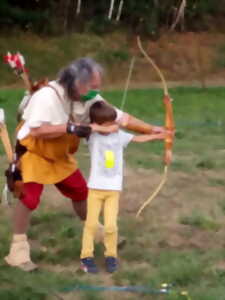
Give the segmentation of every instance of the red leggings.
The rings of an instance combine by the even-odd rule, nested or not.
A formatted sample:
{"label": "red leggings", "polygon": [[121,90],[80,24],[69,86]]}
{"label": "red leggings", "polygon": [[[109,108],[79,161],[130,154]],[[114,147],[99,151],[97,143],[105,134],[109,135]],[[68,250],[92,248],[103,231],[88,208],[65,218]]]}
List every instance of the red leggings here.
{"label": "red leggings", "polygon": [[[62,181],[60,182],[55,184],[55,185],[61,193],[65,196],[69,198],[73,201],[82,201],[86,200],[88,191],[87,188],[86,182],[84,178],[79,169],[77,169],[74,173]],[[40,197],[43,190],[43,184],[39,184],[34,182],[27,182],[29,183],[24,183],[23,192],[23,194],[20,199],[25,206],[31,210],[33,210],[37,208],[40,202]]]}

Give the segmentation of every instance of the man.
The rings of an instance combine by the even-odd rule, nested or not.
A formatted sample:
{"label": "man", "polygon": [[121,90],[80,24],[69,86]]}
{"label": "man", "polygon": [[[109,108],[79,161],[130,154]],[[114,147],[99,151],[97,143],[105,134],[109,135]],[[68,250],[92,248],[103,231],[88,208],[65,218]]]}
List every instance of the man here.
{"label": "man", "polygon": [[[76,160],[73,154],[76,152],[79,145],[79,137],[84,137],[90,134],[91,128],[89,125],[89,108],[94,102],[102,99],[98,92],[101,86],[102,70],[101,66],[93,60],[89,58],[82,58],[73,62],[59,73],[59,78],[55,81],[53,81],[33,94],[30,98],[24,109],[22,116],[23,124],[18,132],[17,137],[21,145],[25,147],[27,151],[20,157],[20,166],[24,185],[22,193],[18,202],[15,208],[13,224],[13,237],[9,254],[5,259],[8,264],[12,266],[16,266],[27,271],[34,270],[37,266],[31,261],[30,254],[30,248],[26,234],[29,224],[32,211],[37,208],[43,188],[43,184],[53,184],[59,189],[62,194],[71,199],[73,208],[83,221],[86,217],[86,207],[87,189],[86,182],[77,166]],[[143,133],[159,133],[164,131],[163,128],[150,125],[143,122],[117,109],[116,110],[117,116],[116,120],[119,125],[128,129]],[[112,132],[118,129],[114,126],[100,129],[95,125],[94,130],[104,132]]]}

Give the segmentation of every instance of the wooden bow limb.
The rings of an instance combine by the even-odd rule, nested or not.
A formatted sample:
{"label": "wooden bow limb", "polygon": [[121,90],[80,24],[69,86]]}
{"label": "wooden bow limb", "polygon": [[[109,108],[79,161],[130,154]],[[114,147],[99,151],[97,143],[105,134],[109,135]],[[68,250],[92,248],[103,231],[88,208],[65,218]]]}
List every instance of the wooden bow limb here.
{"label": "wooden bow limb", "polygon": [[[12,163],[13,161],[13,152],[9,136],[7,128],[5,123],[4,110],[2,109],[0,109],[0,137],[9,163]],[[1,201],[3,205],[10,205],[10,201],[8,193],[9,192],[7,184],[5,184],[3,189],[1,197]]]}
{"label": "wooden bow limb", "polygon": [[2,109],[0,109],[0,135],[4,149],[6,153],[8,161],[10,164],[13,160],[13,152],[9,136],[7,128],[5,122],[4,114],[4,110]]}
{"label": "wooden bow limb", "polygon": [[143,55],[147,60],[153,67],[155,69],[159,76],[162,82],[164,91],[164,95],[168,95],[168,89],[166,81],[161,71],[154,61],[150,58],[150,57],[146,52],[142,46],[142,45],[139,35],[137,38],[137,43],[140,50]]}
{"label": "wooden bow limb", "polygon": [[166,81],[161,71],[154,61],[152,60],[143,48],[139,37],[137,37],[137,43],[140,50],[143,55],[156,71],[158,74],[161,80],[163,85],[164,95],[164,99],[163,99],[165,107],[166,112],[165,117],[165,128],[171,132],[170,135],[168,132],[168,135],[165,140],[165,147],[164,162],[165,164],[163,177],[162,177],[161,181],[156,189],[153,193],[143,204],[138,211],[136,215],[136,218],[138,218],[145,207],[151,203],[151,202],[157,195],[160,191],[164,185],[167,179],[168,169],[168,167],[171,162],[172,156],[173,136],[173,132],[175,128],[172,105],[172,100],[169,95]]}
{"label": "wooden bow limb", "polygon": [[166,164],[164,168],[164,173],[162,179],[160,183],[153,193],[152,194],[142,205],[139,209],[136,215],[136,219],[137,218],[139,217],[141,213],[147,205],[149,205],[151,201],[155,198],[162,188],[165,183],[167,179],[168,167]]}
{"label": "wooden bow limb", "polygon": [[173,138],[174,135],[175,125],[173,114],[172,99],[168,96],[170,95],[165,95],[163,99],[166,111],[165,120],[165,128],[171,133],[169,134],[168,134],[165,140],[165,150],[164,161],[167,166],[171,163],[172,157]]}

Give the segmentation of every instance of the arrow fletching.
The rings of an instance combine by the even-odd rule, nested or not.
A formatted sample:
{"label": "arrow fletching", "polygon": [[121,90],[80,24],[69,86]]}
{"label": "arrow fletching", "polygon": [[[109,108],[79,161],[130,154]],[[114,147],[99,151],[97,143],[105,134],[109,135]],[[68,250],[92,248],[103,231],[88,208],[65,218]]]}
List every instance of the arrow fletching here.
{"label": "arrow fletching", "polygon": [[15,54],[11,54],[9,51],[4,57],[4,62],[9,64],[10,67],[19,74],[22,73],[27,73],[27,69],[25,67],[25,60],[22,54],[18,52]]}

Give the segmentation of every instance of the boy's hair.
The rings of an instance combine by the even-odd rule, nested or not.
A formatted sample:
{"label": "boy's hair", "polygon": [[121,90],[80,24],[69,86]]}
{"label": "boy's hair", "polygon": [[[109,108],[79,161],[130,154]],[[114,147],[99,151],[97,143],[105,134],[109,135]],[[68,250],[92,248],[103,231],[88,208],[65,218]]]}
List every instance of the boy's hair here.
{"label": "boy's hair", "polygon": [[96,123],[100,125],[103,123],[108,122],[115,121],[117,116],[116,110],[111,106],[103,101],[98,101],[91,105],[89,113],[91,123]]}

